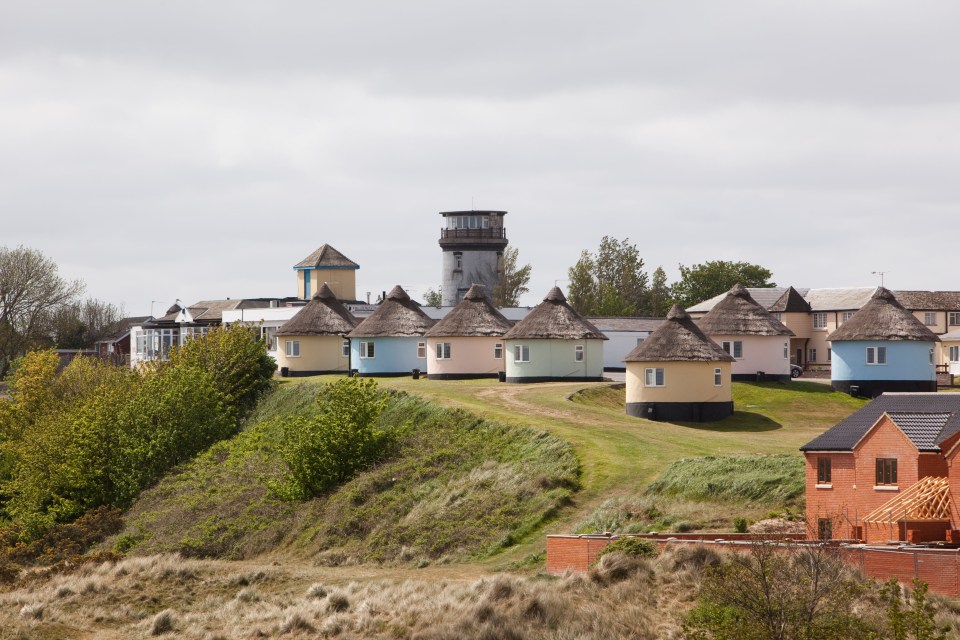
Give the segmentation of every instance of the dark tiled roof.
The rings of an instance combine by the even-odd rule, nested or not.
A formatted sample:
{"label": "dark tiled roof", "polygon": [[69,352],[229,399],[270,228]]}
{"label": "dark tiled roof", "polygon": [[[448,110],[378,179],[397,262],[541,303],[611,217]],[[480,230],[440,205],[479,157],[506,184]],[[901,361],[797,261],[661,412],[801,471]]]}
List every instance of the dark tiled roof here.
{"label": "dark tiled roof", "polygon": [[[885,412],[891,415],[900,414],[901,419],[915,435],[907,434],[920,450],[938,451],[941,442],[960,431],[960,394],[952,393],[889,393],[883,394],[802,447],[800,451],[850,451]],[[922,418],[921,413],[930,416],[950,414],[936,434],[919,436],[922,424],[935,425],[938,418]],[[936,426],[928,426],[927,430],[935,430]],[[895,423],[901,424],[894,418]]]}
{"label": "dark tiled roof", "polygon": [[913,310],[927,310],[956,311],[960,310],[960,292],[956,291],[898,291],[894,292],[895,296],[906,309]]}
{"label": "dark tiled roof", "polygon": [[338,268],[350,268],[354,269],[359,268],[359,265],[328,244],[324,244],[317,249],[304,259],[294,266],[294,268],[308,268],[315,267]]}
{"label": "dark tiled roof", "polygon": [[782,294],[778,300],[768,307],[768,311],[775,312],[811,312],[811,306],[796,289],[791,286]]}
{"label": "dark tiled roof", "polygon": [[892,421],[899,427],[916,446],[920,450],[937,450],[938,437],[953,414],[941,412],[933,413],[909,412],[887,412]]}

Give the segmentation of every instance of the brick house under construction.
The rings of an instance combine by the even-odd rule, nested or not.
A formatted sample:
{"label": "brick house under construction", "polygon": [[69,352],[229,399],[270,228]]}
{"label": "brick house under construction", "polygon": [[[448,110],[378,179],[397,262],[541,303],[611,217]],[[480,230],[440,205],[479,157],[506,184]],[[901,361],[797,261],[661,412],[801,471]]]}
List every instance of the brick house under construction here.
{"label": "brick house under construction", "polygon": [[885,393],[802,447],[806,460],[806,498],[807,522],[812,534],[825,538],[857,539],[873,544],[901,541],[918,542],[945,541],[960,542],[960,434],[960,393]]}

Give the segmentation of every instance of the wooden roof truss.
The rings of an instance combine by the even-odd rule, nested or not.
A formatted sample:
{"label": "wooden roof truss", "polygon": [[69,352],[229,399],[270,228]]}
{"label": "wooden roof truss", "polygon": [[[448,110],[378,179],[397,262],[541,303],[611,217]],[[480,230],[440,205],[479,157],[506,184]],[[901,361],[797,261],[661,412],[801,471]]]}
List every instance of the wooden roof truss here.
{"label": "wooden roof truss", "polygon": [[948,478],[928,476],[924,478],[863,518],[863,522],[874,523],[884,523],[894,521],[926,521],[935,522],[950,521],[950,508],[949,483]]}

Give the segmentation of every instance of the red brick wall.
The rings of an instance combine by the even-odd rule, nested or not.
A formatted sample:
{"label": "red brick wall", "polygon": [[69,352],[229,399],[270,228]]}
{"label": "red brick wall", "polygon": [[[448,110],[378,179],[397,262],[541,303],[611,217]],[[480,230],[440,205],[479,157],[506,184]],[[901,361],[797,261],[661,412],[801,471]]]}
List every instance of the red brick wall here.
{"label": "red brick wall", "polygon": [[[846,563],[861,570],[867,576],[883,581],[893,576],[908,586],[915,576],[928,583],[931,591],[952,597],[960,597],[960,550],[906,549],[875,547],[841,547],[841,556]],[[586,573],[599,551],[616,538],[608,538],[604,536],[547,536],[547,572],[556,576],[567,570]],[[700,539],[709,540],[724,538],[730,543],[741,541],[747,536],[732,534],[699,535],[675,536],[661,534],[656,536],[637,536],[655,540],[660,547],[676,544],[692,543]],[[748,545],[713,542],[731,550],[748,550]]]}
{"label": "red brick wall", "polygon": [[930,476],[941,477],[948,477],[948,465],[942,454],[936,453],[923,453],[919,455],[918,464],[918,476],[922,478]]}

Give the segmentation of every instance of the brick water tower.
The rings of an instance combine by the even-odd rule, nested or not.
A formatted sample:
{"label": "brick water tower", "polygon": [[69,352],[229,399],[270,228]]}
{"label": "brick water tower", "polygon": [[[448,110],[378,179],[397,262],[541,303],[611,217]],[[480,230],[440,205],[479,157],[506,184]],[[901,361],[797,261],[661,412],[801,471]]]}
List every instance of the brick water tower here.
{"label": "brick water tower", "polygon": [[442,301],[443,306],[454,306],[460,302],[469,288],[474,284],[484,285],[486,296],[491,298],[502,269],[502,254],[508,243],[503,222],[506,211],[480,211],[472,210],[443,212],[444,224],[439,242],[443,252]]}

